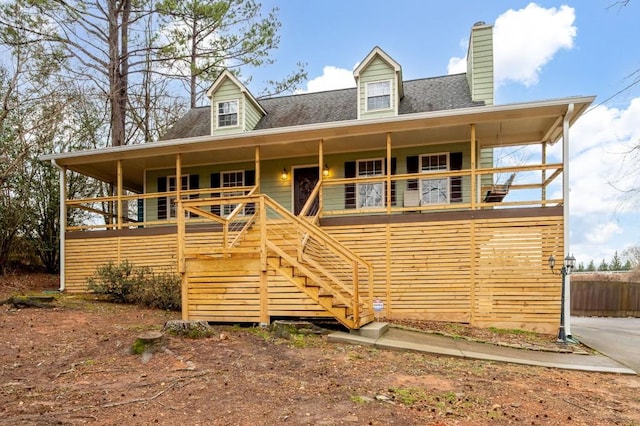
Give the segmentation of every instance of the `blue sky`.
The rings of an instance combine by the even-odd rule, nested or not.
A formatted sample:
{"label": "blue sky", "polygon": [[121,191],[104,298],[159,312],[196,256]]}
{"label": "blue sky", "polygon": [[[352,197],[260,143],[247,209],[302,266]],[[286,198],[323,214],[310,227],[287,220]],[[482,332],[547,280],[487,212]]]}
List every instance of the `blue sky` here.
{"label": "blue sky", "polygon": [[[570,173],[571,187],[571,249],[579,262],[609,260],[614,252],[640,245],[640,194],[632,201],[610,183],[625,188],[640,182],[630,172],[637,166],[636,176],[640,176],[640,154],[632,161],[623,154],[633,144],[640,144],[640,83],[612,99],[606,100],[627,86],[640,66],[640,1],[632,1],[625,7],[617,6],[615,0],[555,2],[449,0],[445,1],[399,0],[394,2],[375,0],[274,1],[263,0],[263,8],[278,7],[282,24],[280,46],[274,56],[276,64],[256,70],[246,70],[244,77],[251,77],[250,90],[259,95],[266,80],[282,78],[293,70],[296,62],[306,62],[309,78],[305,91],[327,90],[353,85],[352,70],[374,46],[378,45],[402,65],[404,80],[442,75],[456,71],[455,63],[465,56],[470,27],[479,20],[494,25],[496,104],[541,100],[580,95],[596,95],[595,108],[587,113],[572,129]],[[558,143],[549,155],[558,156]]]}

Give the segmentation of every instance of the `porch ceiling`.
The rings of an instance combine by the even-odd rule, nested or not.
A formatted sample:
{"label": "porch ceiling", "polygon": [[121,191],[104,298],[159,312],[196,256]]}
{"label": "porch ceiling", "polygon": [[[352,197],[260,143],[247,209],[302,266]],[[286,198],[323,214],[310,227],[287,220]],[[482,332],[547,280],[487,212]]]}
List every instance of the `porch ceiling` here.
{"label": "porch ceiling", "polygon": [[571,103],[575,106],[570,121],[572,125],[593,101],[595,97],[577,97],[542,102],[478,107],[399,116],[383,119],[336,122],[297,127],[263,130],[221,137],[211,136],[109,148],[87,151],[45,155],[40,160],[52,161],[71,170],[108,182],[115,182],[117,174],[117,161],[122,160],[124,187],[135,192],[142,192],[145,169],[174,168],[177,153],[182,153],[182,166],[253,161],[256,146],[260,146],[260,155],[262,160],[318,155],[318,140],[324,140],[324,155],[344,152],[385,149],[387,132],[391,134],[392,148],[420,145],[470,141],[470,124],[475,123],[478,148],[545,143],[553,143],[561,137],[563,117]]}

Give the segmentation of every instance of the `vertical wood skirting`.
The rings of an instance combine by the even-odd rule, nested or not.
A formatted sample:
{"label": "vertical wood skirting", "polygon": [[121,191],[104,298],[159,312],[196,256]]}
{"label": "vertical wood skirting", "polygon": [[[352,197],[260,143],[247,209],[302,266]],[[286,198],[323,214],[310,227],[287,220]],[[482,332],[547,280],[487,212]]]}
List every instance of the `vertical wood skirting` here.
{"label": "vertical wood skirting", "polygon": [[471,324],[474,324],[475,319],[476,303],[476,296],[475,292],[476,282],[476,272],[475,259],[477,259],[478,253],[476,242],[476,225],[473,220],[470,225],[471,230],[470,235],[471,258],[473,259],[470,264],[470,308],[469,315]]}
{"label": "vertical wood skirting", "polygon": [[392,317],[392,310],[391,275],[391,264],[392,260],[391,251],[391,225],[387,224],[385,227],[386,237],[385,249],[386,253],[386,277],[385,281],[386,285],[386,315],[388,318]]}

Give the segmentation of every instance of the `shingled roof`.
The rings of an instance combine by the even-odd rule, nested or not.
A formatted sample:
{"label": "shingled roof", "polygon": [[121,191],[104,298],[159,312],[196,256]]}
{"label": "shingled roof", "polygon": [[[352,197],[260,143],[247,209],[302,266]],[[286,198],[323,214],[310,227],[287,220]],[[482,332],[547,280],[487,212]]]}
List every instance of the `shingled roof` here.
{"label": "shingled roof", "polygon": [[[257,124],[256,130],[267,129],[351,120],[357,120],[357,88],[301,94],[270,98],[260,99],[259,103],[267,113]],[[484,105],[484,102],[473,102],[465,74],[457,74],[438,77],[407,81],[403,82],[404,95],[399,104],[399,114],[406,114],[463,108]],[[183,117],[175,123],[160,140],[165,140],[186,138],[209,135],[211,127],[211,111],[209,106],[192,109]]]}

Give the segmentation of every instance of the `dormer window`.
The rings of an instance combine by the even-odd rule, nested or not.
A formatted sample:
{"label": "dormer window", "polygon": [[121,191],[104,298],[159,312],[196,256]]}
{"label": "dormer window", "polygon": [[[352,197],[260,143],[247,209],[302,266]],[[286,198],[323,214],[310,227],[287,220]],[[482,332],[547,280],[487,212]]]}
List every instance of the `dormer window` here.
{"label": "dormer window", "polygon": [[391,109],[391,81],[386,79],[386,81],[382,81],[367,83],[366,88],[367,104],[367,111]]}
{"label": "dormer window", "polygon": [[231,101],[226,101],[218,102],[217,106],[218,114],[218,127],[232,127],[238,125],[238,100],[233,100]]}

